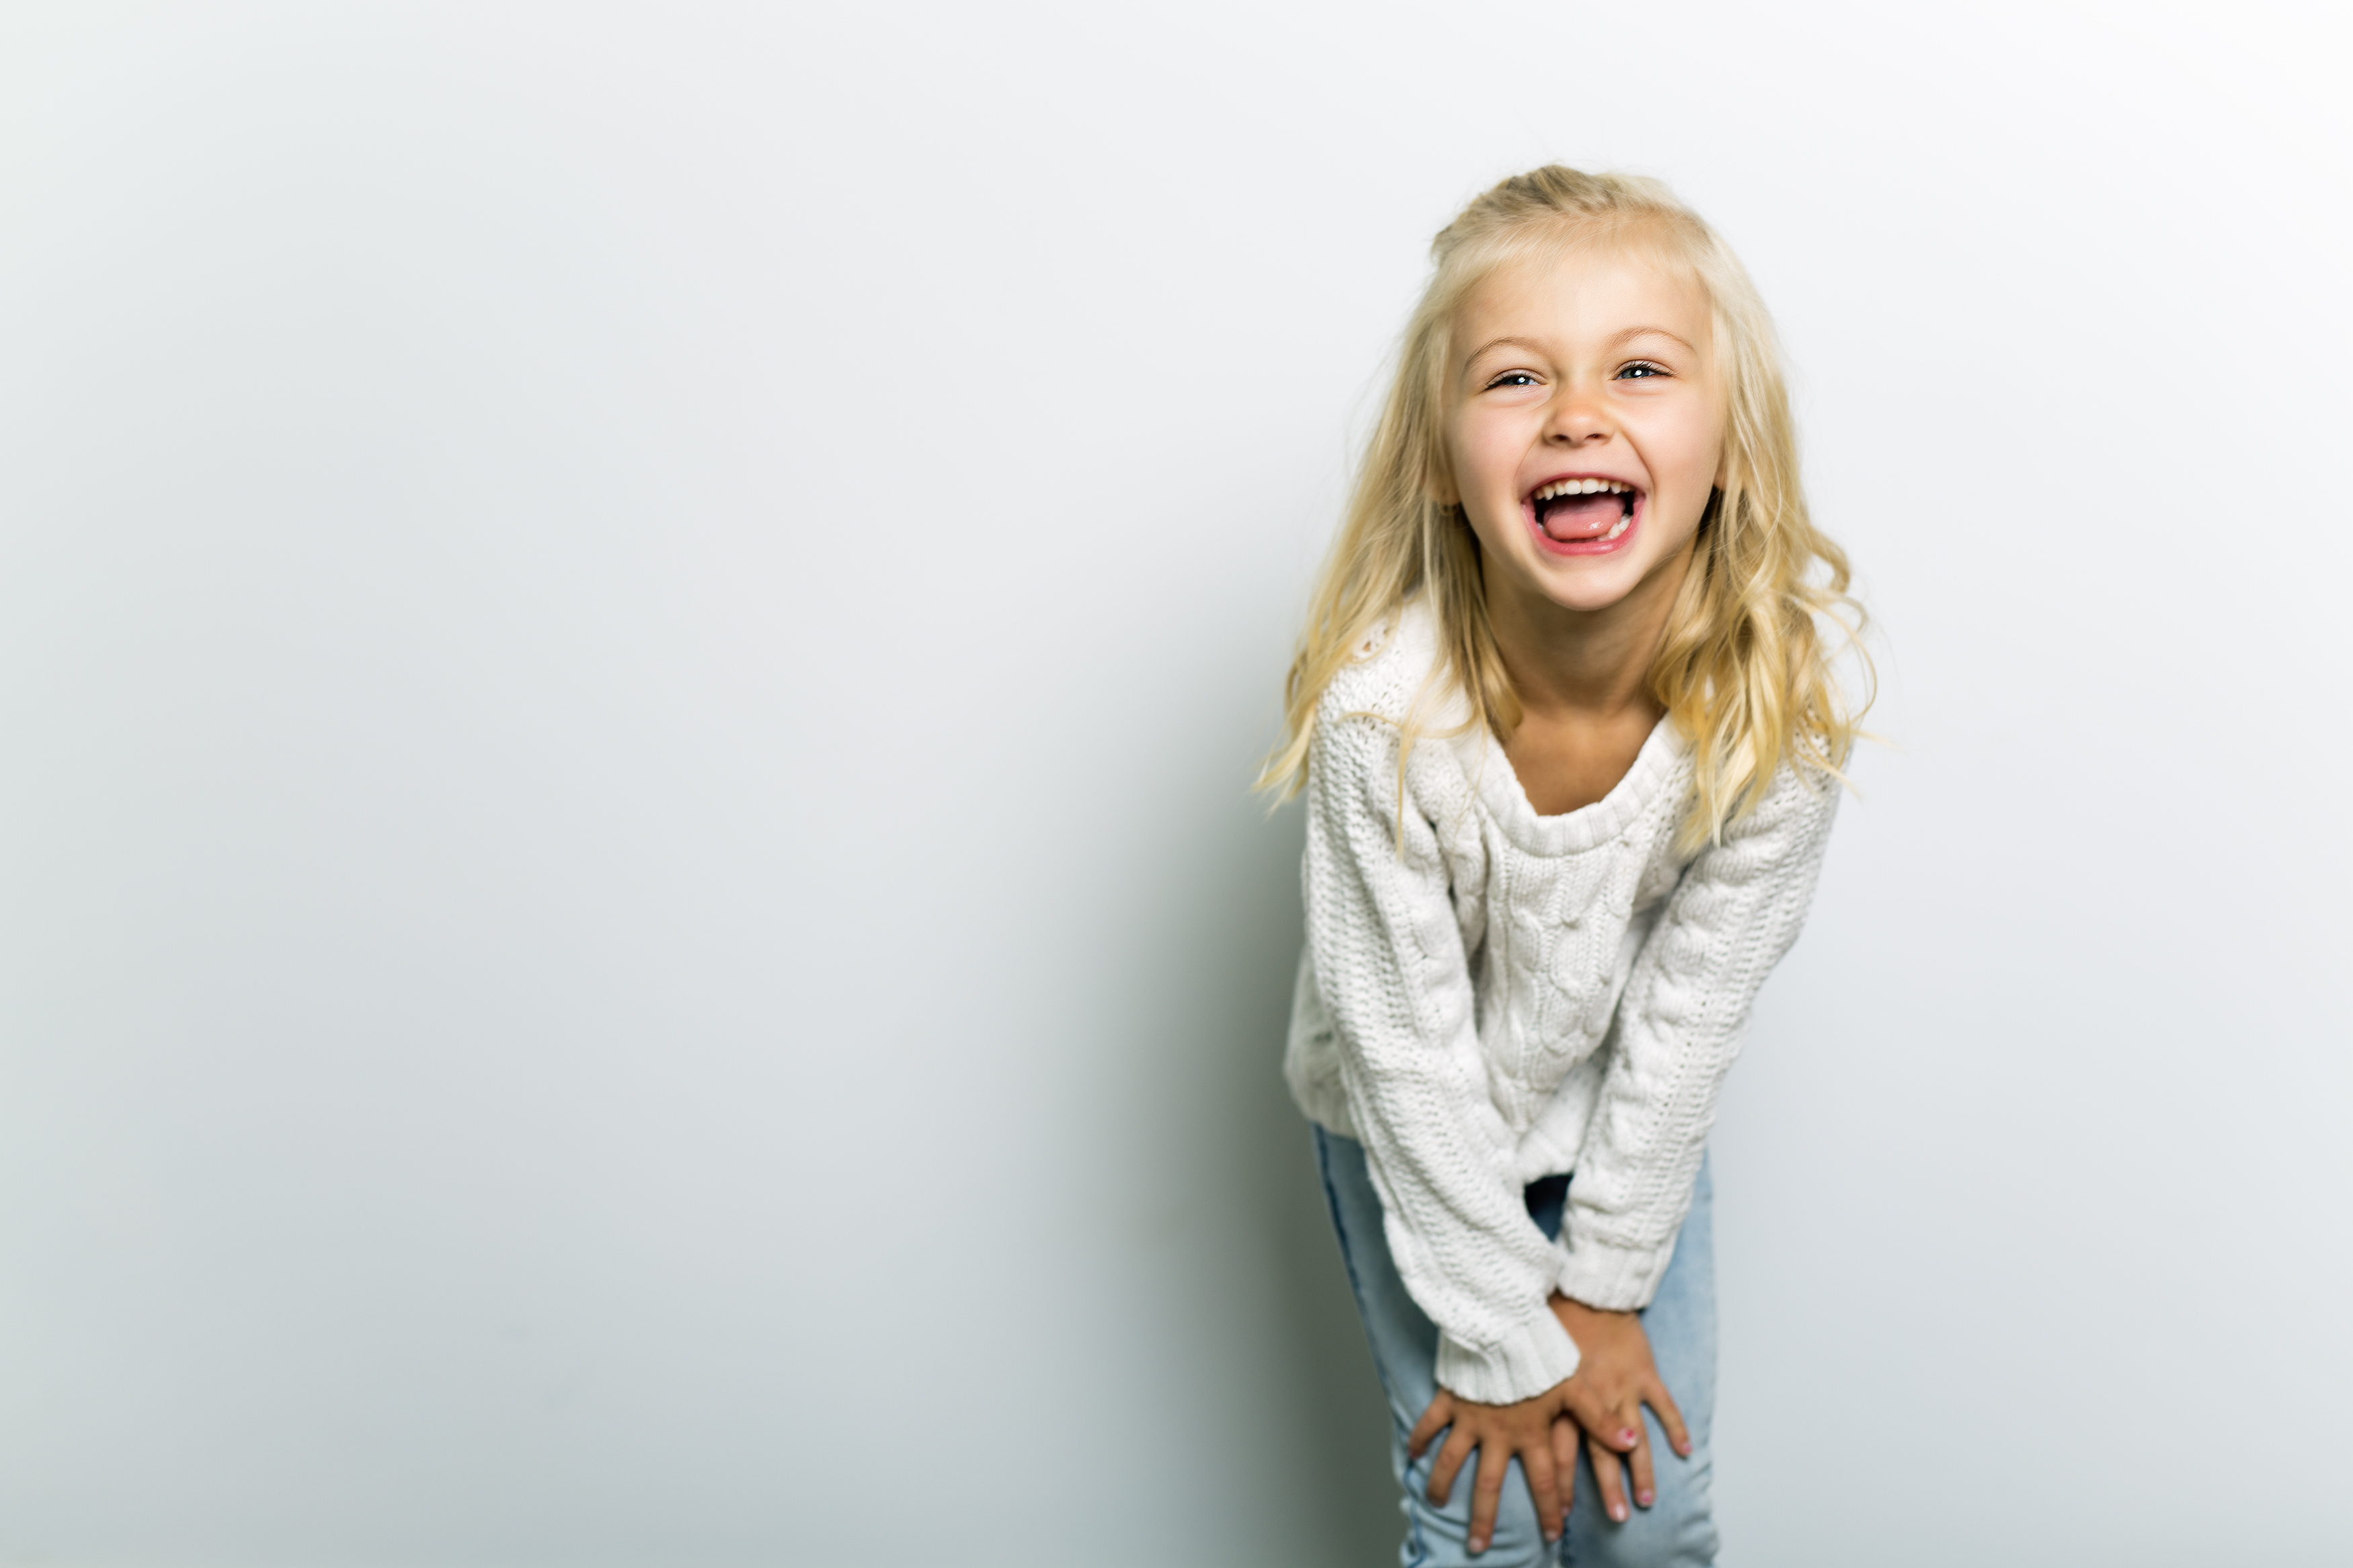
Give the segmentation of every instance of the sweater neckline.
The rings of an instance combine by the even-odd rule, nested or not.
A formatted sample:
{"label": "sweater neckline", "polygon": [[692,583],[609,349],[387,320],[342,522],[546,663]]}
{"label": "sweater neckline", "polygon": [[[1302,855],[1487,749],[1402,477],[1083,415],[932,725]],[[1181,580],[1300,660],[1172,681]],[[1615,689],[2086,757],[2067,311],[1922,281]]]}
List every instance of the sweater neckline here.
{"label": "sweater neckline", "polygon": [[1603,797],[1569,812],[1548,816],[1536,814],[1501,743],[1487,727],[1477,726],[1478,752],[1471,762],[1480,796],[1489,814],[1515,845],[1530,854],[1551,855],[1580,852],[1616,837],[1651,805],[1672,774],[1689,748],[1670,717],[1662,716],[1648,735],[1626,773]]}

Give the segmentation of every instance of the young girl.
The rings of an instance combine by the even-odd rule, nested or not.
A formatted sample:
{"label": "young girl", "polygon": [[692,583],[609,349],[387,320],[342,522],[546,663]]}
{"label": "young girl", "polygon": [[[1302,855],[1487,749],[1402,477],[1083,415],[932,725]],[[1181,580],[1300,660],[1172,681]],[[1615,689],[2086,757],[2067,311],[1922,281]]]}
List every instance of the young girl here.
{"label": "young girl", "polygon": [[1844,554],[1809,522],[1770,321],[1743,269],[1715,234],[1655,182],[1549,167],[1506,181],[1473,202],[1434,242],[1436,272],[1408,329],[1395,381],[1288,678],[1288,734],[1261,783],[1306,794],[1308,945],[1300,971],[1285,1074],[1314,1129],[1334,1219],[1393,1418],[1407,1525],[1404,1563],[1709,1563],[1716,1551],[1709,1493],[1715,1338],[1705,1138],[1758,987],[1799,931],[1854,731],[1817,626],[1850,604]]}

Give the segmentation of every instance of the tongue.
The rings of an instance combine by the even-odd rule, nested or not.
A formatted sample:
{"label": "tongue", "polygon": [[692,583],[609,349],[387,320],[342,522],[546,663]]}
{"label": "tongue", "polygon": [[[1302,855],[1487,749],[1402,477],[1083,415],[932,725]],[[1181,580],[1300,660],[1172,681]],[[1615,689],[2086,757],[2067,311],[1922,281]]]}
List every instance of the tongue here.
{"label": "tongue", "polygon": [[1593,493],[1560,498],[1542,504],[1541,523],[1548,537],[1563,542],[1588,540],[1609,531],[1623,516],[1621,498],[1611,493]]}

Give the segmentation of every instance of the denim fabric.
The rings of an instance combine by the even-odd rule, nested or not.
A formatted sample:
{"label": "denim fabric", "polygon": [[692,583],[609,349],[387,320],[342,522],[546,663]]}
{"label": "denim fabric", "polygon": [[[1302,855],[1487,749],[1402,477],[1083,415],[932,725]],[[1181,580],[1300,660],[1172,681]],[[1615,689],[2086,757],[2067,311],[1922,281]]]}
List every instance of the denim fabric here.
{"label": "denim fabric", "polygon": [[[1472,1557],[1467,1546],[1474,1470],[1465,1467],[1444,1510],[1430,1505],[1425,1490],[1436,1444],[1411,1466],[1405,1458],[1406,1438],[1436,1392],[1437,1329],[1409,1297],[1391,1259],[1383,1227],[1383,1212],[1359,1142],[1314,1129],[1327,1198],[1373,1355],[1391,1410],[1393,1469],[1402,1489],[1407,1530],[1399,1558],[1405,1568],[1520,1568],[1539,1564],[1572,1564],[1578,1568],[1698,1568],[1715,1562],[1718,1542],[1713,1519],[1711,1437],[1716,1344],[1709,1173],[1704,1163],[1670,1268],[1642,1321],[1660,1373],[1685,1420],[1695,1447],[1689,1460],[1675,1457],[1655,1416],[1646,1414],[1656,1471],[1657,1502],[1619,1525],[1607,1519],[1589,1460],[1581,1457],[1569,1529],[1556,1549],[1546,1546],[1516,1459],[1507,1479],[1493,1540],[1485,1552]],[[1527,1188],[1528,1211],[1549,1237],[1558,1233],[1569,1179],[1556,1177]]]}

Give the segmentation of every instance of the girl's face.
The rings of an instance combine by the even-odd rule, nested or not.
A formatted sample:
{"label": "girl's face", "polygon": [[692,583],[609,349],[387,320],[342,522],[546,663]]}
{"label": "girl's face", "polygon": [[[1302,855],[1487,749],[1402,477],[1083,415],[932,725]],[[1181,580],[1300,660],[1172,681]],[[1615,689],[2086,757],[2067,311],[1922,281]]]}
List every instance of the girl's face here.
{"label": "girl's face", "polygon": [[1519,589],[1576,612],[1608,609],[1652,580],[1672,584],[1720,476],[1724,444],[1722,399],[1710,353],[1711,311],[1699,287],[1622,249],[1594,248],[1559,257],[1535,257],[1496,271],[1467,297],[1456,321],[1445,433],[1455,495],[1482,545],[1490,591]]}

